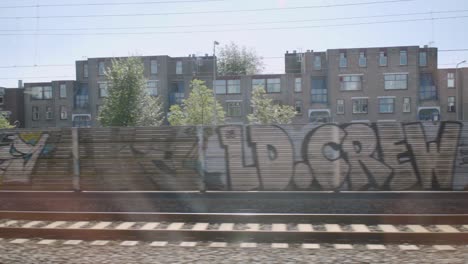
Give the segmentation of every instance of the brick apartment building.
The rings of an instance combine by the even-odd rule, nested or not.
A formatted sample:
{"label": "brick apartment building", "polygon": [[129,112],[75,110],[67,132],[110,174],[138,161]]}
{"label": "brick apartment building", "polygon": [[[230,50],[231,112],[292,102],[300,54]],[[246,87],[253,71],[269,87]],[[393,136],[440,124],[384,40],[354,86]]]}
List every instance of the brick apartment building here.
{"label": "brick apartment building", "polygon": [[[181,103],[183,98],[188,98],[190,81],[195,78],[205,81],[210,88],[214,84],[217,99],[223,104],[227,114],[227,123],[247,123],[247,116],[251,111],[250,100],[253,87],[260,85],[264,86],[268,94],[276,103],[293,105],[298,113],[293,123],[328,122],[375,122],[396,121],[407,122],[421,120],[468,120],[468,68],[452,69],[438,69],[437,48],[410,46],[398,47],[342,49],[333,49],[323,52],[307,51],[303,53],[285,52],[285,73],[235,76],[218,76],[213,83],[214,57],[206,55],[201,57],[193,55],[186,57],[152,56],[142,57],[145,68],[145,76],[148,81],[148,93],[161,97],[167,112],[171,104]],[[24,103],[26,127],[38,128],[43,127],[98,126],[96,117],[107,91],[105,69],[111,66],[111,58],[92,58],[76,62],[76,81],[55,81],[44,83],[26,83]]]}
{"label": "brick apartment building", "polygon": [[4,116],[9,121],[11,125],[16,125],[19,127],[25,127],[24,118],[24,90],[16,88],[6,88],[0,87],[0,114]]}

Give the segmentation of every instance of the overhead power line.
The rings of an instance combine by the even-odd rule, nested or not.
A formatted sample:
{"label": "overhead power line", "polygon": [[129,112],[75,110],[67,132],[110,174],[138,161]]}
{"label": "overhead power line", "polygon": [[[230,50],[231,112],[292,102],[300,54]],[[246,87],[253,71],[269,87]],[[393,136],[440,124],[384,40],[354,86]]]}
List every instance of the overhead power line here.
{"label": "overhead power line", "polygon": [[68,7],[91,6],[111,6],[134,5],[143,5],[166,4],[170,4],[189,3],[212,2],[220,2],[226,0],[182,0],[178,1],[172,0],[174,1],[153,1],[131,2],[113,2],[91,3],[83,3],[61,4],[49,4],[27,5],[4,6],[0,6],[0,9],[5,9],[28,8],[34,8],[55,7]]}
{"label": "overhead power line", "polygon": [[280,8],[265,8],[249,9],[227,10],[199,11],[177,12],[148,13],[115,14],[87,15],[69,15],[33,16],[0,17],[0,19],[45,19],[68,18],[77,18],[108,17],[127,17],[140,16],[138,17],[147,16],[159,16],[178,15],[201,14],[212,14],[231,13],[254,12],[277,11],[293,10],[304,9],[313,9],[326,8],[339,7],[360,6],[367,5],[386,4],[393,3],[410,2],[416,0],[385,0],[383,1],[360,2],[337,4],[320,5],[306,6],[288,7]]}
{"label": "overhead power line", "polygon": [[14,77],[4,78],[0,78],[0,80],[11,80],[28,79],[40,79],[57,78],[75,78],[75,76],[71,76],[67,75],[69,76],[38,76],[20,77]]}
{"label": "overhead power line", "polygon": [[[94,27],[72,28],[46,28],[38,29],[37,31],[75,31],[98,30],[118,30],[143,29],[176,28],[212,27],[228,26],[251,25],[279,24],[292,23],[309,22],[330,21],[373,18],[394,17],[406,16],[425,15],[444,14],[453,13],[459,13],[468,12],[468,9],[464,9],[462,10],[449,10],[445,11],[425,12],[406,13],[386,14],[382,15],[360,16],[325,18],[312,19],[290,20],[269,21],[257,22],[236,23],[198,24],[192,24],[168,26],[144,26],[122,27]],[[0,32],[13,32],[36,31],[35,29],[0,29]]]}
{"label": "overhead power line", "polygon": [[334,27],[341,27],[350,26],[365,25],[386,24],[397,23],[410,22],[453,19],[468,18],[468,14],[463,16],[440,17],[432,18],[406,19],[402,20],[397,20],[375,21],[366,22],[348,23],[341,24],[319,25],[300,26],[284,27],[253,28],[235,29],[202,30],[188,31],[163,31],[133,32],[101,32],[79,33],[0,33],[0,36],[39,36],[37,35],[46,36],[74,36],[87,35],[98,36],[121,35],[141,35],[164,34],[184,34],[203,33],[226,32],[258,31],[284,30],[299,29],[325,28]]}

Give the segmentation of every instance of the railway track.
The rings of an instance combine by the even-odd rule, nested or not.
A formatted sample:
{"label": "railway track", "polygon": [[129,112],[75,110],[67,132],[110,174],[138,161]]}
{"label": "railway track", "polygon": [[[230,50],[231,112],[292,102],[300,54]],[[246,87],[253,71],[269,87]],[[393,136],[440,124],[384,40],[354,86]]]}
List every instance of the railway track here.
{"label": "railway track", "polygon": [[87,212],[5,212],[0,212],[0,238],[9,239],[28,239],[102,241],[110,240],[133,241],[163,241],[167,242],[182,241],[187,242],[208,241],[216,243],[300,243],[304,244],[319,243],[390,244],[459,245],[468,244],[468,215],[324,215],[302,214],[201,214],[159,213],[109,213]]}

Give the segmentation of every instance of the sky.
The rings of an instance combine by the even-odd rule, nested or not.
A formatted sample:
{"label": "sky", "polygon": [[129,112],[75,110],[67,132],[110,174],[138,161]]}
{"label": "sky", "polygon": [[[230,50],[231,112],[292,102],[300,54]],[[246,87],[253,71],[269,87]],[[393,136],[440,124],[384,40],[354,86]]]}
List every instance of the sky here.
{"label": "sky", "polygon": [[[464,0],[246,0],[40,0],[0,0],[0,87],[16,87],[19,78],[26,82],[75,79],[74,61],[86,58],[137,55],[155,55],[186,56],[190,54],[204,55],[213,53],[213,41],[219,41],[221,45],[231,42],[254,49],[259,55],[264,57],[265,68],[264,73],[284,73],[284,52],[289,51],[323,51],[327,49],[416,45],[437,47],[441,50],[463,49],[467,51],[439,52],[439,68],[455,67],[456,62],[468,59],[468,1]],[[128,3],[132,4],[111,5],[106,3]],[[70,6],[72,4],[94,4],[90,5]],[[118,14],[127,16],[102,16]],[[69,17],[82,15],[88,17]],[[64,4],[68,6],[50,6]],[[60,65],[47,67],[43,65]]]}

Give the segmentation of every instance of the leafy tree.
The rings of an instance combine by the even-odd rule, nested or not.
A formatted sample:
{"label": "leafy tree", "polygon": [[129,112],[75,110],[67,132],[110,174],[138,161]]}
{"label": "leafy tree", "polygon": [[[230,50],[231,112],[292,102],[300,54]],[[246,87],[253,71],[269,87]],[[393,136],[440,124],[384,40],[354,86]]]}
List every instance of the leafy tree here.
{"label": "leafy tree", "polygon": [[10,122],[2,115],[0,115],[0,129],[5,129],[14,128],[14,126],[10,125]]}
{"label": "leafy tree", "polygon": [[247,49],[245,46],[241,48],[236,44],[232,42],[226,45],[221,48],[218,54],[218,59],[217,63],[218,67],[218,73],[221,75],[247,75],[258,74],[264,69],[263,58],[257,55],[255,51],[251,49]]}
{"label": "leafy tree", "polygon": [[[189,97],[183,101],[182,106],[176,105],[172,105],[170,108],[170,115],[168,119],[171,125],[177,126],[184,125],[212,125],[214,121],[213,115],[214,117],[215,99],[212,90],[207,87],[203,81],[195,79],[190,83],[191,91]],[[224,123],[225,113],[221,104],[217,101],[216,106],[216,113],[218,124]]]}
{"label": "leafy tree", "polygon": [[102,125],[107,126],[158,126],[163,122],[164,118],[163,113],[164,113],[162,104],[159,99],[152,96],[147,93],[146,86],[147,82],[144,76],[144,66],[140,58],[136,57],[131,57],[124,59],[116,59],[112,61],[112,67],[107,70],[106,75],[108,79],[108,97],[104,99],[104,103],[99,114],[98,118]]}
{"label": "leafy tree", "polygon": [[251,105],[253,109],[253,113],[248,115],[248,119],[251,124],[259,124],[263,125],[278,124],[288,124],[292,122],[292,120],[296,114],[294,107],[287,105],[282,105],[274,104],[272,98],[267,98],[265,94],[265,90],[263,86],[258,86],[253,89],[252,94]]}

